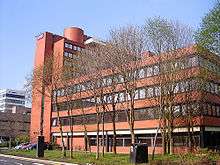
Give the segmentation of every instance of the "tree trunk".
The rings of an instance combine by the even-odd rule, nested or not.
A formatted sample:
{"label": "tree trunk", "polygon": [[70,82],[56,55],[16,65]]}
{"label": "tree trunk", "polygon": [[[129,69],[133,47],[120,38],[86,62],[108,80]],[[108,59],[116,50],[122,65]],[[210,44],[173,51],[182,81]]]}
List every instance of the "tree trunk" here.
{"label": "tree trunk", "polygon": [[[166,149],[166,138],[165,133],[161,133],[162,137],[162,144],[163,154],[165,155],[167,150]],[[163,134],[163,135],[162,136],[162,134]]]}
{"label": "tree trunk", "polygon": [[116,130],[115,121],[113,124],[113,154],[117,154],[116,147],[116,135],[117,137],[116,133]]}
{"label": "tree trunk", "polygon": [[64,140],[63,136],[63,132],[61,127],[62,127],[60,123],[59,126],[60,124],[59,128],[61,136],[62,146],[62,151],[63,157],[66,157],[66,152]]}
{"label": "tree trunk", "polygon": [[70,142],[70,149],[69,147],[70,153],[70,157],[72,160],[73,156],[73,127],[72,114],[72,109],[71,111],[70,124],[70,130],[71,134],[70,139],[71,137]]}
{"label": "tree trunk", "polygon": [[12,139],[10,135],[9,140],[9,150],[11,150],[12,146]]}
{"label": "tree trunk", "polygon": [[157,131],[154,138],[153,145],[152,158],[152,160],[154,160],[154,156],[155,152],[156,143],[158,132],[160,127],[158,125]]}
{"label": "tree trunk", "polygon": [[174,153],[173,142],[173,137],[171,132],[170,142],[169,147],[170,145],[170,154],[173,154]]}
{"label": "tree trunk", "polygon": [[73,156],[73,135],[71,130],[71,134],[70,139],[71,137],[70,142],[70,157],[72,160]]}
{"label": "tree trunk", "polygon": [[100,159],[99,158],[99,114],[97,114],[97,130],[96,143],[96,148],[97,146],[96,153],[96,160]]}
{"label": "tree trunk", "polygon": [[134,129],[132,129],[130,130],[131,134],[131,143],[134,144],[135,142],[135,138]]}
{"label": "tree trunk", "polygon": [[104,123],[104,116],[105,112],[103,110],[102,115],[102,156],[104,157],[105,143],[105,139],[104,130],[105,132]]}
{"label": "tree trunk", "polygon": [[[63,157],[66,157],[66,151],[64,141],[62,128],[62,124],[60,118],[59,110],[56,108],[58,123],[59,121],[59,129],[61,137],[62,147],[62,151]],[[55,98],[56,100],[56,104],[55,102],[56,106],[57,107],[57,97]]]}
{"label": "tree trunk", "polygon": [[112,105],[113,109],[112,121],[113,133],[113,154],[117,154],[116,147],[116,127],[115,122],[116,112],[115,105]]}
{"label": "tree trunk", "polygon": [[91,150],[89,138],[87,132],[86,124],[84,122],[83,124],[84,128],[84,132],[85,146],[85,151],[88,151],[88,149],[90,153],[91,151]]}

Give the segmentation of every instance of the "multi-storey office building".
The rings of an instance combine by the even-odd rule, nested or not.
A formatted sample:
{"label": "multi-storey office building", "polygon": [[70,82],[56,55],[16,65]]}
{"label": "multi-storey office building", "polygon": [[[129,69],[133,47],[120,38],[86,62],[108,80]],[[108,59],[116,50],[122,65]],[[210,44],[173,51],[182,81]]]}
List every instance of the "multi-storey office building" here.
{"label": "multi-storey office building", "polygon": [[[187,109],[190,109],[193,115],[193,123],[192,128],[196,146],[204,147],[220,145],[220,57],[212,53],[204,54],[198,53],[196,46],[191,47],[184,48],[180,51],[166,53],[159,55],[155,55],[151,53],[146,53],[143,58],[143,62],[136,71],[137,81],[137,88],[135,92],[135,133],[137,142],[143,142],[148,144],[151,151],[153,144],[153,140],[159,124],[160,111],[158,110],[160,105],[155,100],[161,95],[162,91],[161,85],[157,79],[163,74],[162,69],[163,64],[171,64],[170,66],[178,69],[178,72],[172,82],[174,96],[172,105],[174,116],[176,116],[174,134],[174,151],[187,148],[187,130],[186,123],[183,118],[187,118],[188,113]],[[96,123],[97,117],[95,107],[97,98],[87,92],[91,87],[89,79],[83,81],[79,78],[74,83],[65,88],[61,86],[53,91],[52,95],[58,96],[59,100],[58,106],[52,104],[52,97],[46,97],[39,93],[33,95],[32,113],[31,124],[31,138],[33,142],[40,133],[41,128],[43,128],[43,133],[47,142],[54,138],[57,143],[61,143],[60,133],[58,125],[59,124],[56,111],[59,111],[65,142],[68,148],[70,138],[70,118],[68,115],[68,105],[71,104],[74,110],[74,115],[70,117],[74,125],[74,131],[73,135],[74,143],[74,148],[83,148],[84,144],[84,130],[82,124],[86,117],[86,125],[92,150],[96,149]],[[49,55],[60,65],[70,65],[67,59],[74,59],[80,56],[80,51],[90,45],[99,44],[96,40],[83,34],[82,30],[78,28],[66,28],[63,37],[46,32],[38,37],[35,59],[35,67],[46,64],[44,63]],[[126,109],[119,105],[116,115],[117,148],[118,152],[128,152],[131,141],[129,127],[126,116]],[[107,151],[111,151],[113,130],[112,132],[111,114],[111,110],[106,113],[104,121],[106,142],[109,143]],[[102,87],[107,88],[112,85],[112,76],[107,71],[105,75],[97,88]],[[125,91],[121,89],[114,93],[121,105],[125,104]],[[106,105],[110,104],[112,99],[112,94],[106,92],[103,97]],[[161,142],[163,142],[159,134],[156,144],[156,152],[162,152]],[[70,101],[65,100],[65,95],[68,87],[68,95],[75,95],[74,99]],[[124,80],[122,75],[117,74],[117,84],[122,84]],[[80,110],[82,106],[86,114],[82,114]],[[40,121],[43,116],[43,122]]]}
{"label": "multi-storey office building", "polygon": [[25,91],[19,90],[3,89],[1,89],[0,92],[0,112],[11,112],[17,108],[20,107],[24,107],[25,105]]}

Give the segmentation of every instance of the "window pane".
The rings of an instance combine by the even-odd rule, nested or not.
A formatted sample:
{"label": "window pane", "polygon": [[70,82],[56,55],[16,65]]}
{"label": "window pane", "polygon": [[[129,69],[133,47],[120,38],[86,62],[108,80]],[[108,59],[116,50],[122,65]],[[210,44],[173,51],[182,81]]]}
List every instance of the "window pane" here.
{"label": "window pane", "polygon": [[68,57],[68,52],[64,52],[64,56]]}
{"label": "window pane", "polygon": [[124,100],[124,93],[119,93],[119,102],[123,102]]}
{"label": "window pane", "polygon": [[138,99],[139,95],[138,97],[138,90],[135,90],[135,94],[134,99]]}
{"label": "window pane", "polygon": [[122,75],[118,75],[118,81],[119,83],[123,83],[124,81],[124,79]]}
{"label": "window pane", "polygon": [[154,88],[151,87],[147,88],[147,97],[153,97],[153,89]]}
{"label": "window pane", "polygon": [[68,43],[65,43],[65,47],[68,48]]}
{"label": "window pane", "polygon": [[152,67],[148,67],[147,70],[147,77],[149,77],[153,75],[153,68]]}
{"label": "window pane", "polygon": [[155,87],[155,96],[160,96],[161,94],[161,87]]}
{"label": "window pane", "polygon": [[198,63],[198,57],[190,57],[188,61],[188,63],[189,67],[198,66],[199,61]]}
{"label": "window pane", "polygon": [[144,69],[140,69],[139,74],[139,78],[144,78],[145,73]]}
{"label": "window pane", "polygon": [[140,98],[141,99],[145,98],[145,89],[141,89],[139,90]]}
{"label": "window pane", "polygon": [[154,75],[158,75],[159,73],[159,67],[160,66],[156,65],[154,67]]}

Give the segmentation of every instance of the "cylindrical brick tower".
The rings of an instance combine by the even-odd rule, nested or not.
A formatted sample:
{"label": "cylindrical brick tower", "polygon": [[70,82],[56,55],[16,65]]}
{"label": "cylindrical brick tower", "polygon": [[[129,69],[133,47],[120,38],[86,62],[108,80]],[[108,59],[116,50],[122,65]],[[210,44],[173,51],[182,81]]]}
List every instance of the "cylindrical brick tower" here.
{"label": "cylindrical brick tower", "polygon": [[64,31],[64,37],[72,41],[79,43],[79,44],[83,44],[84,42],[84,31],[82,29],[75,27],[68,27],[70,28],[65,28]]}

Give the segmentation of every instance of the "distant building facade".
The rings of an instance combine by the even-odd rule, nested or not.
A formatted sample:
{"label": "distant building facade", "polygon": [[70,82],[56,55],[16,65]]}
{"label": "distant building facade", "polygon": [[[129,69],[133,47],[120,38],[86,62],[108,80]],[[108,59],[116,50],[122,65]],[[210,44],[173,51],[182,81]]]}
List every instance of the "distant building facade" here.
{"label": "distant building facade", "polygon": [[4,89],[0,89],[0,112],[14,112],[19,109],[25,109],[22,107],[25,107],[25,91],[20,90]]}
{"label": "distant building facade", "polygon": [[21,90],[3,89],[1,89],[0,92],[0,138],[3,139],[7,140],[10,138],[14,138],[19,135],[29,135],[30,125],[31,108],[25,107],[25,92]]}

